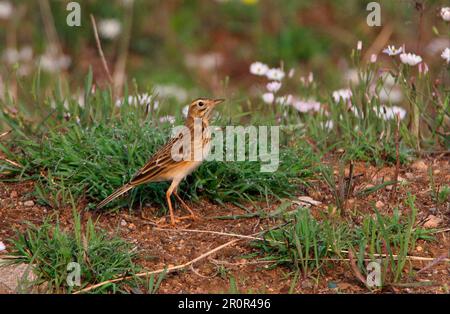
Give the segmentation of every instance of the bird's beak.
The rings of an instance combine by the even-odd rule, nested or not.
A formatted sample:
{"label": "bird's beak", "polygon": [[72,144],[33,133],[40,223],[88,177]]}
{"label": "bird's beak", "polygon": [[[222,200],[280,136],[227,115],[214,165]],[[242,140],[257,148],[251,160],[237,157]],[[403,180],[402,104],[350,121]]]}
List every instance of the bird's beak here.
{"label": "bird's beak", "polygon": [[217,105],[225,101],[225,99],[215,99],[214,101],[213,99],[213,104],[216,105]]}

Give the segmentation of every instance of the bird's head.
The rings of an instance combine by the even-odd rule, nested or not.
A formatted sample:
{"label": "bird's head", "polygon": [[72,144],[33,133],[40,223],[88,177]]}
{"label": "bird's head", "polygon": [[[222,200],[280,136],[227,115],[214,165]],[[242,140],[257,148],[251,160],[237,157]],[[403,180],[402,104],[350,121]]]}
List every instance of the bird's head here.
{"label": "bird's head", "polygon": [[217,104],[221,103],[225,100],[223,99],[216,99],[201,98],[194,100],[189,106],[188,115],[188,119],[192,119],[199,118],[203,120],[204,119],[209,119],[213,110]]}

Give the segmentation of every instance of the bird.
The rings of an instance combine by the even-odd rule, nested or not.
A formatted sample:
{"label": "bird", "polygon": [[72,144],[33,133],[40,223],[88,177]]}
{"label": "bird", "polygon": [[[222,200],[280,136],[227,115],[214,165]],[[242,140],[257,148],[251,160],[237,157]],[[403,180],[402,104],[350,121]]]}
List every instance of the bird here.
{"label": "bird", "polygon": [[[130,181],[116,190],[97,205],[95,209],[100,209],[118,197],[137,186],[146,183],[152,182],[171,181],[170,185],[166,192],[166,200],[169,208],[170,220],[171,225],[175,226],[176,222],[171,199],[172,193],[179,200],[181,204],[190,214],[191,218],[196,219],[198,218],[187,204],[182,200],[177,191],[181,181],[200,166],[209,151],[211,143],[211,133],[209,129],[209,123],[213,110],[216,106],[224,101],[224,99],[220,99],[198,98],[190,103],[184,129],[191,134],[187,136],[181,132],[176,136],[172,138],[154,154],[142,168],[132,177]],[[191,141],[184,147],[183,139]],[[201,151],[200,158],[196,155],[195,151]],[[195,136],[197,131],[201,131],[201,136]],[[184,148],[181,155],[180,148]]]}

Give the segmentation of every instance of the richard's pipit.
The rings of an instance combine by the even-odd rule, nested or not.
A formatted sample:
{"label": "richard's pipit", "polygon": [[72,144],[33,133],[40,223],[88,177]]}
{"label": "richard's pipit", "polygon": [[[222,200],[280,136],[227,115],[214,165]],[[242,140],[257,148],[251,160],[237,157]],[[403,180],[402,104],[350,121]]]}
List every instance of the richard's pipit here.
{"label": "richard's pipit", "polygon": [[[171,224],[175,226],[175,218],[170,197],[173,193],[180,202],[183,207],[195,218],[195,214],[185,202],[178,196],[177,189],[181,181],[201,164],[206,155],[202,152],[208,152],[211,140],[211,134],[208,129],[210,116],[215,106],[223,101],[222,99],[198,99],[190,103],[187,118],[185,124],[188,135],[180,133],[178,136],[173,138],[151,157],[149,161],[140,169],[128,183],[118,189],[97,205],[97,208],[101,208],[116,198],[133,188],[141,184],[149,182],[172,181],[172,182],[166,193],[166,197],[169,209]],[[195,136],[197,126],[201,129],[201,136]],[[181,145],[183,148],[183,154],[184,158],[180,158],[179,149]],[[183,141],[189,140],[188,145],[188,149],[184,150],[186,146]]]}

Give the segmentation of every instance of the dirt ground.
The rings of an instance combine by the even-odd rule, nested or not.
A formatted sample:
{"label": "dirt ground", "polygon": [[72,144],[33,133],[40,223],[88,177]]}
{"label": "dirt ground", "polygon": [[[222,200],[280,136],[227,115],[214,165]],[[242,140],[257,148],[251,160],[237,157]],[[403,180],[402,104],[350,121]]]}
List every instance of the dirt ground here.
{"label": "dirt ground", "polygon": [[[142,213],[125,209],[115,213],[104,213],[82,212],[82,217],[84,221],[90,217],[98,221],[98,226],[112,233],[118,231],[121,236],[134,244],[141,253],[139,263],[149,270],[173,266],[185,263],[234,238],[226,235],[194,232],[193,230],[204,230],[249,235],[262,231],[276,223],[267,219],[251,218],[230,220],[212,219],[210,217],[245,214],[245,211],[233,205],[221,206],[202,201],[191,206],[204,219],[197,221],[184,220],[174,229],[162,230],[141,216],[157,219],[152,214],[157,208],[145,208]],[[235,277],[237,289],[243,293],[288,293],[293,278],[285,266],[269,269],[270,264],[259,262],[255,259],[245,259],[244,256],[254,252],[249,240],[244,239],[228,247],[182,271],[168,274],[161,285],[159,293],[213,293],[230,292],[230,276]],[[416,196],[416,206],[419,210],[417,221],[424,224],[431,219],[434,225],[442,231],[436,234],[437,242],[419,242],[409,255],[436,258],[443,255],[449,255],[450,245],[450,201],[445,202],[439,206],[432,200],[430,182],[429,167],[431,167],[436,186],[450,184],[450,168],[448,154],[422,159],[400,169],[400,181],[398,193],[392,197],[392,188],[388,187],[364,197],[348,199],[346,211],[342,215],[355,210],[360,213],[352,218],[356,224],[361,221],[364,213],[373,212],[370,205],[374,201],[382,213],[390,214],[395,206],[399,205],[402,212],[408,210],[400,202],[404,200],[408,192]],[[0,242],[14,236],[14,229],[24,230],[26,221],[38,224],[48,215],[52,213],[53,209],[37,205],[32,195],[34,182],[0,183]],[[358,280],[348,263],[338,261],[329,263],[323,273],[310,278],[300,278],[295,287],[295,293],[364,293],[369,292]],[[387,286],[380,292],[393,293],[448,293],[450,268],[450,264],[443,262],[423,270],[414,278],[415,282],[432,283],[426,286]],[[378,168],[362,163],[356,163],[354,169],[355,191],[395,178],[395,167]],[[310,207],[315,217],[332,203],[331,194],[326,186],[318,182],[307,188],[307,195],[323,204]],[[69,227],[72,221],[71,208],[58,210],[62,225]],[[430,261],[414,261],[412,267],[416,270],[426,267]],[[268,212],[275,210],[279,204],[275,203],[264,209]],[[176,209],[177,215],[181,214],[180,209]],[[2,254],[8,254],[8,247]]]}

